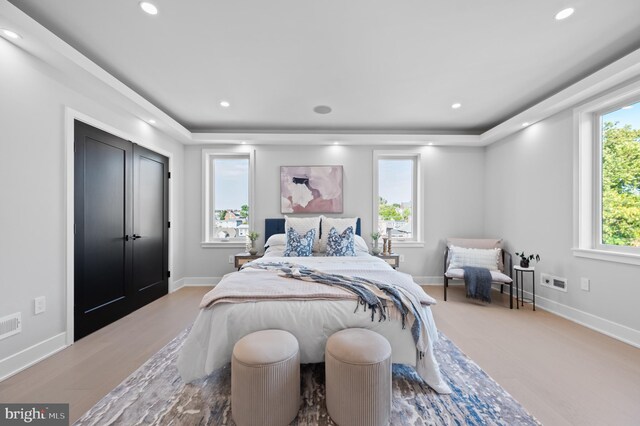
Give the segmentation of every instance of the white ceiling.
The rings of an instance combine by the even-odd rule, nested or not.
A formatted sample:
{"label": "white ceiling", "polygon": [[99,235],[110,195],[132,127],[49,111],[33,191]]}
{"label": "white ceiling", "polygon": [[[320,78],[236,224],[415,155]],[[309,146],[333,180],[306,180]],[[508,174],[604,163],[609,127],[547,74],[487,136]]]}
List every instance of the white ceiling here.
{"label": "white ceiling", "polygon": [[[509,0],[409,0],[401,1],[359,0],[341,1],[265,0],[225,1],[201,0],[151,0],[160,10],[156,17],[142,13],[136,0],[55,0],[9,0],[12,3],[192,131],[237,132],[293,132],[482,133],[606,65],[640,47],[640,0],[532,0],[528,2]],[[554,14],[569,5],[577,10],[568,20],[555,21]],[[330,105],[334,112],[323,116],[312,112],[315,105]],[[226,110],[218,105],[223,99],[232,103]],[[458,101],[464,106],[456,111],[449,106]]]}

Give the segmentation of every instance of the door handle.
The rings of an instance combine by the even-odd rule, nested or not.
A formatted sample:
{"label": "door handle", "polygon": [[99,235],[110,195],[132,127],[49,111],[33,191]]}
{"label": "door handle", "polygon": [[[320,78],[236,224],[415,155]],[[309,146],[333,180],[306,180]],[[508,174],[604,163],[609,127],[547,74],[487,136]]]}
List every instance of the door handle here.
{"label": "door handle", "polygon": [[142,238],[142,236],[135,234],[133,234],[132,237],[133,241],[134,240]]}
{"label": "door handle", "polygon": [[129,241],[129,236],[128,234],[124,236],[124,238],[125,242]]}

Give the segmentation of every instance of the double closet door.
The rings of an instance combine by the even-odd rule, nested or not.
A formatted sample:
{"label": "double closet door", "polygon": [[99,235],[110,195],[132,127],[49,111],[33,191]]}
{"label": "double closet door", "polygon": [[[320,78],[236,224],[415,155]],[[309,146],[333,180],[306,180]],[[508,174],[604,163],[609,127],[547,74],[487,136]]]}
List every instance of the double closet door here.
{"label": "double closet door", "polygon": [[76,341],[166,294],[168,290],[168,158],[81,122],[75,121],[75,244],[74,335]]}

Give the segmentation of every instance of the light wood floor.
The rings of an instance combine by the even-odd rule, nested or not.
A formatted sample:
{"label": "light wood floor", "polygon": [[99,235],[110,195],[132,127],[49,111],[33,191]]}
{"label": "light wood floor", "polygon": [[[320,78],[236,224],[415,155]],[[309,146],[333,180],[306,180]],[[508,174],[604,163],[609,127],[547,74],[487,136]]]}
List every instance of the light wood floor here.
{"label": "light wood floor", "polygon": [[[468,355],[545,425],[637,425],[640,418],[640,350],[543,311],[532,312],[529,304],[522,310],[509,310],[507,298],[494,293],[494,304],[486,305],[467,301],[461,288],[451,287],[449,302],[442,302],[442,287],[427,286],[426,290],[440,301],[433,309],[438,327]],[[69,402],[72,423],[151,356],[193,321],[197,313],[197,305],[207,288],[183,288],[104,328],[40,363],[0,383],[0,402]]]}
{"label": "light wood floor", "polygon": [[530,304],[525,304],[524,310],[508,310],[508,296],[493,292],[493,303],[489,305],[470,301],[466,297],[462,286],[450,287],[447,303],[442,300],[443,290],[442,286],[424,286],[425,290],[439,301],[432,309],[438,328],[504,388],[544,425],[640,425],[640,350],[631,346],[539,309],[534,312]]}
{"label": "light wood floor", "polygon": [[0,401],[7,403],[15,402],[70,403],[70,421],[74,422],[154,354],[193,322],[197,314],[200,299],[211,288],[201,287],[190,287],[181,289],[154,302],[78,341],[73,345],[18,374],[0,383]]}

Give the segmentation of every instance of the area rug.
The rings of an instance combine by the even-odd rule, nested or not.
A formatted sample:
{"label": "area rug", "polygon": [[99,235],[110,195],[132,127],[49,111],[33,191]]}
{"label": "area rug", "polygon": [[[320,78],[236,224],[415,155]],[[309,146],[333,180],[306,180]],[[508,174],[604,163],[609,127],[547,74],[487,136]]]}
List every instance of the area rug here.
{"label": "area rug", "polygon": [[[230,394],[230,366],[224,367],[206,378],[189,384],[183,383],[174,363],[188,333],[188,328],[168,344],[112,391],[75,423],[75,425],[234,425],[231,415]],[[443,377],[454,392],[450,395],[439,395],[423,382],[412,367],[393,364],[393,403],[390,425],[540,425],[522,406],[441,333],[435,348]],[[300,410],[292,425],[334,425],[326,411],[324,393],[324,364],[310,364],[301,366],[302,402]]]}

